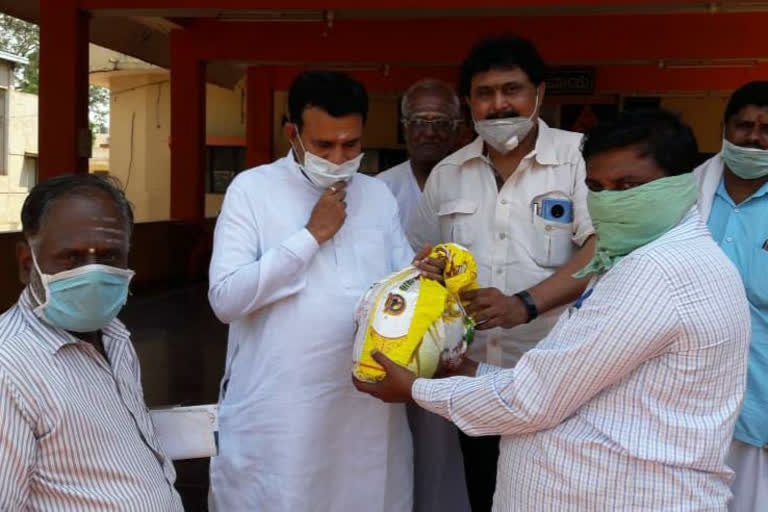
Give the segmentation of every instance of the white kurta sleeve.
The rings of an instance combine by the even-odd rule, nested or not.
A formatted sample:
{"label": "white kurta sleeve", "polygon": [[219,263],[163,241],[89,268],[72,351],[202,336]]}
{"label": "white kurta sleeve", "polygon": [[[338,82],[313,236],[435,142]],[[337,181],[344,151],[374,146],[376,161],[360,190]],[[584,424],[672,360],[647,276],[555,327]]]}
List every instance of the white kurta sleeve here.
{"label": "white kurta sleeve", "polygon": [[593,295],[585,301],[577,312],[536,347],[525,354],[514,368],[486,373],[476,378],[460,377],[431,380],[418,378],[413,387],[413,397],[419,405],[448,419],[469,435],[519,435],[552,428],[563,421],[602,390],[622,380],[645,361],[664,352],[675,337],[681,327],[672,291],[661,269],[647,258],[638,258],[620,272],[606,275]]}
{"label": "white kurta sleeve", "polygon": [[0,371],[0,510],[24,510],[29,496],[31,482],[30,478],[33,473],[36,456],[36,444],[31,419],[27,417],[22,406],[21,396],[4,372]]}
{"label": "white kurta sleeve", "polygon": [[278,246],[264,251],[259,242],[260,229],[256,215],[252,210],[245,191],[234,182],[228,190],[215,228],[213,252],[210,269],[209,301],[216,316],[224,323],[230,323],[257,310],[298,292],[306,286],[306,271],[319,246],[312,234],[305,228],[291,234]]}
{"label": "white kurta sleeve", "polygon": [[413,210],[410,216],[409,225],[407,229],[407,236],[412,248],[417,251],[427,244],[434,245],[442,242],[441,238],[439,221],[436,212],[438,209],[438,182],[437,177],[433,173],[426,182],[424,190],[419,199],[418,204]]}

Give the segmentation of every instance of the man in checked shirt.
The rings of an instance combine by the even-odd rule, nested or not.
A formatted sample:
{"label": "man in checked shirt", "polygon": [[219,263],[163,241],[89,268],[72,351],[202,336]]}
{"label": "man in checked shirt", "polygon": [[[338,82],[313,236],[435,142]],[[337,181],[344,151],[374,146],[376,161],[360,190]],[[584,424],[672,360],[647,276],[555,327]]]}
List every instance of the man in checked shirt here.
{"label": "man in checked shirt", "polygon": [[588,208],[598,237],[595,257],[576,276],[593,276],[585,294],[561,316],[551,333],[509,370],[467,360],[456,377],[432,380],[419,378],[377,353],[376,358],[387,369],[387,377],[379,384],[355,383],[359,389],[386,401],[415,400],[420,406],[446,417],[471,436],[502,435],[494,511],[724,510],[731,495],[728,484],[733,472],[724,463],[744,393],[750,328],[749,309],[739,273],[714,242],[695,207],[697,185],[691,172],[698,149],[691,130],[667,111],[624,113],[616,123],[597,127],[588,134],[583,150],[587,166]]}

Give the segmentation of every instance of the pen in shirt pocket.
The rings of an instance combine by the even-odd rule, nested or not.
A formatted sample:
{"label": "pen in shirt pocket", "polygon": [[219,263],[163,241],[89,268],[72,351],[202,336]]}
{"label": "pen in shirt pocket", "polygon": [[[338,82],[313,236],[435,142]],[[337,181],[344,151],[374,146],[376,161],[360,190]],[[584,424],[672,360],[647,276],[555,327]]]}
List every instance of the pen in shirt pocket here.
{"label": "pen in shirt pocket", "polygon": [[762,249],[768,251],[768,239],[766,239],[763,244],[762,247]]}

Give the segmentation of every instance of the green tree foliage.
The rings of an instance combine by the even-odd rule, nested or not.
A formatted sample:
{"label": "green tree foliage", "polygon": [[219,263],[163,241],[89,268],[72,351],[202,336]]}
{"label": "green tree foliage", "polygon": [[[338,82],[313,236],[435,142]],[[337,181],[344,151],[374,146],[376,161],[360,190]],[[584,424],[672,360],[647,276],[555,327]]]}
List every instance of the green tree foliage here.
{"label": "green tree foliage", "polygon": [[4,14],[0,14],[0,49],[12,54],[29,59],[30,63],[26,66],[18,66],[16,76],[16,88],[21,91],[36,94],[38,90],[39,34],[38,26]]}
{"label": "green tree foliage", "polygon": [[109,122],[110,92],[107,88],[91,85],[89,88],[89,119],[92,126],[92,132],[98,132],[105,131],[108,126]]}
{"label": "green tree foliage", "polygon": [[29,64],[20,68],[20,72],[17,76],[17,81],[16,88],[21,91],[32,94],[38,94],[39,72],[39,50],[36,49],[28,55]]}
{"label": "green tree foliage", "polygon": [[[4,14],[0,14],[0,50],[29,59],[29,64],[24,66],[18,66],[16,70],[15,87],[19,91],[32,94],[38,94],[39,74],[39,26]],[[105,130],[109,122],[109,90],[101,87],[89,86],[89,118],[93,131]]]}

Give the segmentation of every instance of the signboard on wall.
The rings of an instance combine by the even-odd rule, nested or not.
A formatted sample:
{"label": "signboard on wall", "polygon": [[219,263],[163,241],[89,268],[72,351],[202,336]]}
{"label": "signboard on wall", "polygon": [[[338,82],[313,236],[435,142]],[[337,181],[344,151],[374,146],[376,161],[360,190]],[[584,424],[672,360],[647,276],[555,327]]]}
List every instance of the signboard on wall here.
{"label": "signboard on wall", "polygon": [[590,95],[594,93],[595,87],[595,72],[594,68],[578,68],[564,67],[562,68],[553,68],[548,71],[545,79],[547,95]]}

